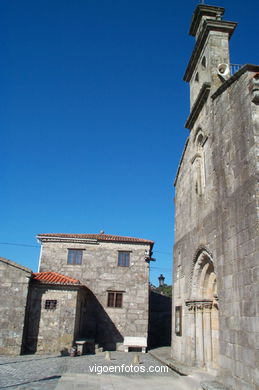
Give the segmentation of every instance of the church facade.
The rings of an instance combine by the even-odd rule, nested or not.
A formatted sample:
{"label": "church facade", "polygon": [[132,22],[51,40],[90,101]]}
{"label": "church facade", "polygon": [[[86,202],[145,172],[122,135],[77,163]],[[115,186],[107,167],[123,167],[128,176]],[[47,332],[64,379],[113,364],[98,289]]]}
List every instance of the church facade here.
{"label": "church facade", "polygon": [[197,39],[183,79],[189,83],[191,107],[186,126],[190,131],[179,166],[175,181],[175,243],[174,248],[172,356],[177,361],[202,369],[213,374],[230,389],[239,390],[243,389],[254,390],[259,386],[258,378],[259,356],[259,307],[258,214],[259,198],[258,175],[259,117],[259,66],[247,64],[237,69],[232,69],[229,57],[229,41],[236,27],[236,23],[223,20],[224,8],[200,4],[195,10],[190,29],[190,34]]}

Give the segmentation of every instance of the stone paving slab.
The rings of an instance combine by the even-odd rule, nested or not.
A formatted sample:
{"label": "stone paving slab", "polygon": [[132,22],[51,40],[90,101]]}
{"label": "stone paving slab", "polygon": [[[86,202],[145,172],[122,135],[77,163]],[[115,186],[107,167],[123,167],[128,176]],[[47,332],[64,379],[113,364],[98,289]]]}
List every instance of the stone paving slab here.
{"label": "stone paving slab", "polygon": [[[95,355],[87,355],[75,358],[52,355],[27,355],[12,357],[14,356],[0,356],[0,389],[15,390],[54,390],[58,383],[60,377],[66,373],[71,374],[90,374],[90,366],[118,366],[122,364],[128,365],[132,364],[134,353],[112,352],[110,361],[104,359],[104,353],[99,353]],[[148,354],[139,354],[141,366],[147,368],[151,366],[164,366]],[[156,376],[167,376],[173,379],[178,377],[170,369],[168,373],[157,373]],[[125,378],[126,372],[117,375]],[[135,378],[142,375],[142,373],[134,374]],[[97,374],[92,373],[91,375],[97,377]]]}
{"label": "stone paving slab", "polygon": [[141,388],[141,390],[188,390],[195,389],[188,386],[178,377],[173,376],[171,377],[162,375],[158,376],[153,375],[144,375],[140,376],[132,375],[123,376],[119,375],[111,375],[77,374],[65,374],[59,381],[55,390],[122,390],[136,390],[136,388]]}
{"label": "stone paving slab", "polygon": [[191,374],[195,371],[194,368],[189,367],[176,361],[176,360],[171,358],[170,354],[171,350],[171,347],[163,347],[155,349],[154,349],[149,352],[151,355],[161,362],[165,364],[172,369],[181,375],[186,375],[186,376]]}

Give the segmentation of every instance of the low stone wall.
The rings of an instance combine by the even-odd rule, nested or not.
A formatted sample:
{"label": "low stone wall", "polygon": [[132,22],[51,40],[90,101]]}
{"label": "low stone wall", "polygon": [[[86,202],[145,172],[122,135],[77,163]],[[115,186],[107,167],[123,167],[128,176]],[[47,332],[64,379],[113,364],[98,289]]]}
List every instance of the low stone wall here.
{"label": "low stone wall", "polygon": [[0,294],[1,298],[0,303],[0,355],[17,355],[21,353],[21,349],[24,326],[24,321],[28,290],[28,286],[31,274],[31,270],[21,266],[9,260],[0,257],[0,278],[1,282],[0,287]]}

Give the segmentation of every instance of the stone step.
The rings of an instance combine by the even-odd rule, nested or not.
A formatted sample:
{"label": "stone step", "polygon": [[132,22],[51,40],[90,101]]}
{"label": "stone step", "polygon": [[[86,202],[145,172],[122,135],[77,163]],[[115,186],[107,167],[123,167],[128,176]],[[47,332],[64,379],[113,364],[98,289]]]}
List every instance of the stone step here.
{"label": "stone step", "polygon": [[225,386],[221,384],[216,381],[211,381],[207,382],[201,382],[201,389],[206,390],[229,390]]}

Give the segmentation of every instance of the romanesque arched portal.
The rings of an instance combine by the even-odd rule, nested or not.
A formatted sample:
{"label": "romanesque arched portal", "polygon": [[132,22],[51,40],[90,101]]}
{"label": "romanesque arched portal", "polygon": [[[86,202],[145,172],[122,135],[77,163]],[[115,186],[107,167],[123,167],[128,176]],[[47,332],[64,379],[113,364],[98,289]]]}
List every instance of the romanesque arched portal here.
{"label": "romanesque arched portal", "polygon": [[218,310],[217,283],[213,260],[211,254],[205,249],[200,249],[197,253],[195,257],[194,265],[191,277],[191,284],[190,288],[191,294],[190,299],[186,303],[188,309],[192,339],[191,353],[197,366],[204,367],[208,369],[217,368],[218,362]]}

